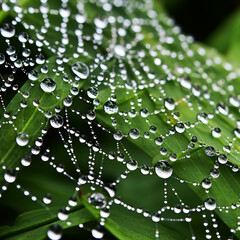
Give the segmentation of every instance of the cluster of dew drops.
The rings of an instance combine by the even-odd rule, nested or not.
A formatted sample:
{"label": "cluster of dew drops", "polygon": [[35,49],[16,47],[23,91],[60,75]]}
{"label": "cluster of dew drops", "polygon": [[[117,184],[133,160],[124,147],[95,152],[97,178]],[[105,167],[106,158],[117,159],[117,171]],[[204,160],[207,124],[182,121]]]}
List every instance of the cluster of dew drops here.
{"label": "cluster of dew drops", "polygon": [[[5,183],[2,187],[1,197],[7,189],[8,184],[16,184],[16,188],[21,189],[25,195],[45,206],[51,204],[51,195],[47,193],[41,201],[37,196],[33,195],[16,182],[18,170],[31,165],[31,155],[40,155],[42,160],[62,174],[76,182],[76,192],[85,184],[91,185],[92,194],[88,198],[88,202],[101,212],[99,226],[90,230],[94,238],[101,239],[104,235],[104,225],[111,213],[112,205],[117,204],[148,219],[156,224],[156,229],[151,238],[160,239],[158,224],[165,221],[192,223],[191,212],[199,212],[202,216],[206,239],[216,238],[222,239],[214,211],[216,208],[220,211],[239,208],[238,202],[230,206],[217,206],[216,200],[209,195],[209,190],[212,186],[212,179],[218,178],[220,174],[219,165],[224,165],[237,174],[238,166],[230,162],[227,156],[231,154],[231,147],[240,137],[240,123],[232,112],[231,108],[238,109],[240,105],[240,97],[232,94],[228,98],[228,102],[214,102],[206,83],[201,86],[194,83],[189,76],[191,74],[211,85],[212,89],[220,94],[225,95],[223,80],[213,84],[206,71],[215,66],[223,68],[228,82],[227,89],[234,94],[234,86],[230,83],[237,78],[239,73],[233,73],[231,64],[222,62],[220,57],[209,58],[206,62],[193,61],[193,70],[180,64],[185,58],[205,57],[206,51],[200,47],[195,52],[190,49],[193,39],[182,34],[179,27],[175,26],[173,21],[165,16],[155,12],[151,1],[140,3],[129,2],[121,0],[79,1],[76,7],[78,13],[72,12],[67,0],[59,1],[59,9],[51,9],[47,0],[40,0],[38,8],[30,7],[26,9],[19,6],[15,0],[0,4],[3,12],[13,11],[16,17],[9,23],[2,24],[0,34],[6,46],[5,52],[0,53],[0,66],[11,72],[6,79],[0,72],[1,81],[0,98],[3,111],[3,120],[0,126],[11,125],[16,133],[16,143],[21,147],[28,147],[31,153],[21,159],[21,165],[13,169],[3,166]],[[131,173],[139,170],[144,175],[155,175],[164,180],[164,206],[155,213],[151,213],[144,209],[133,207],[116,196],[117,185]],[[208,176],[199,183],[186,181],[174,175],[174,162],[191,158],[191,152],[196,146],[203,148],[207,157],[216,157],[216,161]],[[76,179],[64,170],[64,163],[56,166],[48,148],[43,154],[41,150],[49,122],[50,127],[57,130],[71,161],[80,177]],[[43,123],[42,134],[35,140],[33,145],[30,144],[31,135],[21,131],[14,124],[18,114],[31,104],[44,115],[47,121]],[[203,124],[213,139],[220,139],[223,131],[217,126],[212,127],[209,123],[216,115],[223,115],[233,122],[234,127],[225,142],[223,149],[217,149],[199,141],[197,136],[191,134],[191,130]],[[152,143],[164,160],[158,161],[153,167],[149,164],[141,166],[132,156],[123,140],[127,139],[133,142],[141,138]],[[174,178],[176,181],[205,189],[208,196],[203,204],[191,208],[180,199],[177,189],[168,186],[168,178]],[[43,92],[55,97],[56,101],[62,98],[57,94],[58,82],[49,77],[49,73],[53,73],[70,87],[69,93],[53,111],[46,111],[41,108],[41,101],[32,96],[32,89],[37,86]],[[104,158],[122,163],[126,170],[113,183],[106,185],[101,178],[105,162]],[[80,143],[87,146],[89,150],[88,166],[90,174],[82,175],[72,143],[72,138],[78,138]],[[189,144],[182,152],[170,153],[171,149],[164,147],[164,142],[174,134],[186,134],[190,139]],[[117,152],[106,152],[98,141],[101,137],[94,131],[94,126],[111,135]],[[8,112],[4,98],[5,94],[12,91],[24,97],[15,113]],[[71,126],[70,112],[88,124],[93,141],[89,141],[87,137]],[[76,197],[71,197],[67,206],[58,212],[58,219],[71,226],[68,211],[79,203]],[[195,117],[195,123],[181,121],[181,113],[174,110],[184,102]],[[180,103],[165,91],[165,86],[174,81],[184,94]],[[112,9],[124,8],[130,16],[137,10],[145,12],[145,18],[139,17],[125,18],[120,15],[116,17],[112,15]],[[160,106],[153,111],[150,110],[139,93],[146,89],[157,89],[153,94],[149,93],[149,99]],[[153,46],[143,41],[146,27],[154,30],[159,40],[158,46]],[[150,122],[154,116],[162,116],[170,127],[157,137],[159,126]],[[46,235],[51,239],[56,240],[62,238],[62,227],[56,224],[49,227]],[[93,107],[85,114],[71,107],[75,97]],[[22,91],[17,82],[17,74],[21,70],[31,84],[28,91]],[[131,96],[130,107],[127,111],[118,104],[119,92]],[[25,20],[24,15],[39,15],[44,24],[40,28]],[[102,11],[93,19],[89,18],[84,9],[87,4],[95,6]],[[169,206],[167,199],[168,190],[173,192],[180,202],[177,206]],[[44,49],[56,56],[54,69],[48,65],[50,61],[44,54]],[[144,126],[149,127],[146,131],[136,128],[134,119],[144,119]],[[112,126],[107,127],[97,121],[99,111]],[[207,101],[214,111],[205,113],[200,102]],[[163,211],[171,211],[176,214],[175,218],[169,219],[162,217]],[[50,31],[56,32],[60,37],[57,42],[47,38]],[[118,128],[119,119],[130,128],[127,133]],[[94,175],[95,161],[100,161],[97,156],[102,160],[98,175]],[[52,27],[50,17],[57,16],[62,20]],[[169,50],[176,40],[182,48],[177,51]],[[108,198],[96,190],[96,186],[104,189],[109,194]],[[21,47],[21,57],[12,43],[18,41]],[[91,34],[86,32],[86,27],[91,23],[94,27]],[[71,74],[67,75],[64,63],[71,66]],[[169,66],[163,61],[167,59],[178,64]],[[199,99],[196,110],[190,99]],[[18,25],[23,25],[27,32],[18,32]],[[161,75],[151,69],[151,63],[160,70]],[[109,91],[104,100],[101,94],[106,87]],[[190,226],[191,239],[197,239],[193,230]],[[135,80],[129,73],[127,66],[133,69]],[[210,232],[207,224],[211,224],[216,232]],[[177,218],[179,212],[185,213],[185,218]],[[35,47],[39,53],[31,53],[31,46]],[[240,228],[231,229],[231,237]],[[79,89],[82,81],[88,88]],[[89,64],[84,63],[80,58],[89,59]],[[209,213],[213,223],[208,223],[207,217]],[[64,131],[68,133],[67,141],[63,135]],[[110,31],[111,37],[105,37],[107,31]],[[148,62],[147,56],[151,56],[152,62]],[[108,70],[109,63],[115,66]],[[79,224],[79,228],[84,228],[84,224]],[[125,41],[128,35],[131,41]],[[92,47],[88,53],[90,41]],[[239,153],[234,149],[235,157]],[[165,31],[163,26],[167,26],[168,31]],[[102,47],[107,52],[101,53]],[[33,68],[40,66],[39,71]],[[151,32],[147,37],[152,38]],[[70,42],[74,37],[75,43]],[[26,33],[30,30],[32,35]]]}

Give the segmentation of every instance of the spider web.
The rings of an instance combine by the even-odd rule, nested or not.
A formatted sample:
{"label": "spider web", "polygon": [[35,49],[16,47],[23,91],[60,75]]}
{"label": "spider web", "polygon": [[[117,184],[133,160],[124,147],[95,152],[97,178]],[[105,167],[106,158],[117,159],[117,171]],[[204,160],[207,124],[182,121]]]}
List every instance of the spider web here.
{"label": "spider web", "polygon": [[[1,36],[0,74],[1,80],[1,135],[9,131],[5,138],[8,144],[13,138],[20,150],[25,149],[16,166],[4,164],[8,156],[9,146],[2,146],[1,166],[4,179],[1,195],[2,200],[8,201],[11,197],[7,192],[22,193],[29,206],[29,210],[43,208],[49,216],[55,215],[62,222],[49,226],[45,233],[50,239],[60,239],[62,235],[62,227],[76,225],[91,232],[94,238],[101,239],[106,231],[114,232],[109,225],[111,220],[122,223],[123,229],[130,227],[123,223],[128,217],[138,228],[138,219],[143,218],[148,234],[135,236],[140,239],[170,239],[163,235],[167,230],[176,232],[188,239],[230,239],[237,238],[239,219],[239,196],[233,196],[231,204],[225,199],[216,199],[212,196],[221,186],[220,180],[230,176],[236,181],[239,176],[237,164],[239,160],[238,141],[240,134],[238,117],[239,113],[238,72],[234,72],[231,65],[225,62],[215,53],[195,45],[192,37],[183,35],[172,19],[168,18],[164,13],[155,11],[156,5],[150,1],[64,1],[58,2],[41,0],[20,7],[16,1],[2,2],[2,12],[11,13],[11,19],[1,26]],[[71,222],[71,213],[79,202],[83,202],[87,209],[96,208],[99,215],[94,221],[76,224]],[[27,111],[32,108],[39,116],[39,122],[25,132],[21,122],[31,117]],[[218,215],[223,212],[225,220],[230,216],[232,223],[229,230]],[[50,182],[63,189],[63,194],[54,192]],[[129,237],[120,234],[115,236],[123,240]],[[13,106],[12,97],[19,105]],[[37,189],[38,181],[44,186]],[[217,78],[220,71],[222,80]],[[177,236],[169,233],[172,238]],[[198,198],[198,194],[205,199]]]}

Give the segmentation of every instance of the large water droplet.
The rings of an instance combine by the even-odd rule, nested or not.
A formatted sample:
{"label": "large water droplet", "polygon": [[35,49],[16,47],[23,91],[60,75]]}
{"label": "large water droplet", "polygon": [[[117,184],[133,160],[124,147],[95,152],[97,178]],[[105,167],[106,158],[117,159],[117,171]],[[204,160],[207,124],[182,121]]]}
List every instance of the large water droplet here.
{"label": "large water droplet", "polygon": [[108,114],[114,114],[118,112],[118,106],[116,102],[109,100],[111,101],[107,101],[104,105],[103,107],[105,112]]}
{"label": "large water droplet", "polygon": [[126,165],[129,170],[132,171],[136,170],[138,166],[138,162],[132,159],[128,161]]}
{"label": "large water droplet", "polygon": [[104,195],[100,193],[94,193],[88,198],[88,202],[92,205],[96,207],[97,209],[104,208],[106,206],[107,202]]}
{"label": "large water droplet", "polygon": [[210,146],[209,146],[205,148],[205,154],[210,157],[216,156],[215,155],[216,151],[215,151],[214,147]]}
{"label": "large water droplet", "polygon": [[176,132],[181,133],[183,133],[185,131],[185,127],[183,123],[182,122],[178,122],[175,126],[175,128]]}
{"label": "large water droplet", "polygon": [[41,89],[45,92],[53,92],[56,88],[56,83],[53,79],[49,78],[46,78],[42,80],[40,84]]}
{"label": "large water droplet", "polygon": [[50,121],[50,125],[54,128],[61,128],[63,126],[64,122],[64,120],[62,116],[57,114],[55,115],[52,117],[51,117]]}
{"label": "large water droplet", "polygon": [[169,98],[164,99],[164,104],[165,108],[171,111],[174,110],[175,106],[175,100],[174,102],[173,98],[167,97]]}
{"label": "large water droplet", "polygon": [[102,239],[102,238],[104,235],[103,228],[99,225],[94,229],[92,229],[91,234],[92,232],[92,236],[96,239]]}
{"label": "large water droplet", "polygon": [[5,181],[9,183],[13,183],[16,179],[16,172],[14,170],[10,169],[4,174],[4,177]]}
{"label": "large water droplet", "polygon": [[161,178],[166,179],[170,177],[172,175],[173,171],[172,165],[167,161],[163,160],[160,161],[154,166],[156,174]]}
{"label": "large water droplet", "polygon": [[227,156],[224,154],[220,154],[217,159],[219,160],[217,161],[221,164],[226,164],[228,160]]}
{"label": "large water droplet", "polygon": [[19,146],[26,146],[28,144],[29,140],[29,135],[25,133],[19,133],[16,138],[16,141]]}
{"label": "large water droplet", "polygon": [[129,133],[130,138],[134,139],[138,139],[140,135],[140,133],[138,129],[134,128],[130,130]]}
{"label": "large water droplet", "polygon": [[52,240],[57,240],[61,239],[62,235],[62,228],[59,224],[55,224],[51,226],[48,229],[47,233],[48,237]]}
{"label": "large water droplet", "polygon": [[216,207],[216,201],[212,198],[208,198],[204,201],[204,205],[207,210],[211,210],[211,211],[215,209]]}
{"label": "large water droplet", "polygon": [[15,29],[13,25],[8,23],[6,23],[2,26],[1,31],[1,35],[6,38],[10,38],[14,36],[15,34]]}
{"label": "large water droplet", "polygon": [[87,65],[81,62],[77,62],[73,64],[72,64],[71,68],[74,74],[78,76],[78,77],[82,79],[86,79],[89,75],[89,69]]}

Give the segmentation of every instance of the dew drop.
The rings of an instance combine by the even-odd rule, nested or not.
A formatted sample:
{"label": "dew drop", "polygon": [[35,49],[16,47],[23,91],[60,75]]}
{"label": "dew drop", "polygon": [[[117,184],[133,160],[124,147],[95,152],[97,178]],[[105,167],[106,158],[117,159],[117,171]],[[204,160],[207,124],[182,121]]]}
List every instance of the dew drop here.
{"label": "dew drop", "polygon": [[45,92],[49,92],[47,93],[53,92],[56,88],[56,83],[53,79],[49,78],[46,78],[42,80],[40,84],[41,89]]}
{"label": "dew drop", "polygon": [[55,115],[52,117],[51,117],[50,121],[50,125],[54,128],[61,128],[63,126],[64,122],[64,120],[62,116],[57,114]]}
{"label": "dew drop", "polygon": [[126,165],[128,169],[128,170],[132,171],[136,170],[138,166],[138,162],[132,159],[128,161]]}
{"label": "dew drop", "polygon": [[205,148],[205,154],[210,157],[211,157],[215,156],[216,152],[214,148],[215,147],[209,146]]}
{"label": "dew drop", "polygon": [[224,154],[220,154],[217,159],[220,164],[226,164],[228,160],[227,156]]}
{"label": "dew drop", "polygon": [[74,74],[78,76],[78,77],[82,79],[86,79],[89,75],[89,69],[87,65],[81,62],[77,62],[73,64],[72,63],[71,68]]}
{"label": "dew drop", "polygon": [[108,114],[114,114],[118,112],[118,106],[116,102],[109,100],[111,101],[107,101],[104,105],[103,107],[105,112]]}
{"label": "dew drop", "polygon": [[119,141],[122,140],[123,137],[123,133],[119,130],[117,130],[113,135],[115,140]]}
{"label": "dew drop", "polygon": [[219,127],[215,127],[212,131],[212,135],[214,138],[218,138],[221,137],[221,129]]}
{"label": "dew drop", "polygon": [[156,174],[161,178],[166,179],[170,177],[171,177],[172,173],[173,173],[173,169],[171,164],[168,161],[162,160],[160,161],[154,166]]}
{"label": "dew drop", "polygon": [[182,122],[178,122],[175,126],[175,128],[176,132],[181,133],[183,133],[185,131],[185,127],[183,123]]}
{"label": "dew drop", "polygon": [[103,229],[99,224],[96,228],[91,230],[92,236],[96,239],[102,239],[102,238],[104,235]]}
{"label": "dew drop", "polygon": [[88,198],[88,202],[92,205],[96,207],[96,209],[104,208],[106,206],[107,202],[104,195],[100,193],[94,193]]}
{"label": "dew drop", "polygon": [[50,204],[52,202],[52,198],[50,194],[46,194],[43,198],[43,202],[46,204]]}
{"label": "dew drop", "polygon": [[223,103],[219,103],[217,106],[218,111],[222,114],[224,115],[228,115],[229,111],[229,109],[227,105]]}
{"label": "dew drop", "polygon": [[212,183],[210,179],[208,178],[206,178],[202,180],[201,184],[204,189],[209,189],[212,185]]}
{"label": "dew drop", "polygon": [[170,111],[174,110],[175,108],[175,100],[174,102],[173,98],[167,97],[169,98],[164,99],[164,104],[165,108],[169,110]]}
{"label": "dew drop", "polygon": [[14,36],[15,34],[15,29],[13,25],[8,23],[6,23],[2,26],[1,31],[1,35],[6,38],[10,38]]}
{"label": "dew drop", "polygon": [[35,70],[31,70],[28,74],[28,78],[33,81],[36,81],[38,79],[39,75],[37,71]]}
{"label": "dew drop", "polygon": [[197,117],[198,120],[205,124],[208,124],[208,115],[204,112],[202,112],[198,114]]}
{"label": "dew drop", "polygon": [[59,224],[55,224],[51,226],[48,229],[47,233],[48,237],[52,240],[57,240],[61,239],[62,235],[62,228]]}
{"label": "dew drop", "polygon": [[211,211],[215,209],[216,207],[216,201],[212,198],[208,198],[204,201],[204,205],[206,209]]}
{"label": "dew drop", "polygon": [[4,177],[5,181],[9,183],[13,183],[16,179],[16,172],[14,170],[10,169],[4,174]]}
{"label": "dew drop", "polygon": [[125,55],[125,48],[121,45],[117,45],[114,47],[114,51],[117,56],[124,57]]}
{"label": "dew drop", "polygon": [[189,89],[191,88],[191,80],[189,76],[182,76],[184,77],[180,78],[180,83],[184,88]]}
{"label": "dew drop", "polygon": [[19,146],[26,146],[28,144],[29,140],[29,135],[25,133],[22,133],[22,132],[18,134],[16,138],[16,141]]}
{"label": "dew drop", "polygon": [[96,87],[91,87],[87,90],[87,94],[89,98],[93,99],[97,98],[98,94],[98,88]]}
{"label": "dew drop", "polygon": [[31,165],[31,156],[29,155],[27,155],[21,159],[21,164],[26,167]]}
{"label": "dew drop", "polygon": [[140,135],[140,133],[138,129],[134,128],[130,130],[129,133],[130,138],[134,139],[138,139]]}

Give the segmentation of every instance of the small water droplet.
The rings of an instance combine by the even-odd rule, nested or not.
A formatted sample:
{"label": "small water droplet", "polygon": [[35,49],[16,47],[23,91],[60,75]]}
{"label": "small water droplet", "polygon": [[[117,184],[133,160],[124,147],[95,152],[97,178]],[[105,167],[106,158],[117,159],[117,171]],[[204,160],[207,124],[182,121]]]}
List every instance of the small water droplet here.
{"label": "small water droplet", "polygon": [[89,75],[89,69],[87,65],[81,62],[77,62],[73,64],[72,64],[71,68],[74,74],[78,76],[78,77],[82,79],[86,79]]}
{"label": "small water droplet", "polygon": [[212,135],[214,138],[218,138],[221,137],[221,129],[219,127],[215,127],[212,131]]}
{"label": "small water droplet", "polygon": [[26,146],[28,144],[29,140],[29,135],[25,133],[19,133],[16,138],[16,141],[19,146]]}
{"label": "small water droplet", "polygon": [[114,47],[114,51],[117,56],[124,57],[125,55],[125,48],[121,45],[117,45]]}
{"label": "small water droplet", "polygon": [[92,229],[91,234],[92,232],[92,236],[96,239],[102,239],[102,238],[104,235],[103,228],[99,225],[94,229]]}
{"label": "small water droplet", "polygon": [[206,178],[202,180],[201,184],[204,189],[209,189],[212,185],[212,183],[210,179],[208,178]]}
{"label": "small water droplet", "polygon": [[226,164],[228,160],[227,156],[224,154],[220,154],[217,159],[220,164]]}
{"label": "small water droplet", "polygon": [[31,70],[28,74],[28,78],[33,81],[36,81],[38,79],[39,75],[37,71],[35,70]]}
{"label": "small water droplet", "polygon": [[46,204],[50,204],[52,201],[51,193],[50,195],[49,193],[47,194],[43,197],[43,202]]}
{"label": "small water droplet", "polygon": [[115,135],[113,135],[115,140],[119,141],[122,140],[123,136],[123,133],[119,130],[118,130],[113,134]]}
{"label": "small water droplet", "polygon": [[53,79],[49,78],[46,78],[42,80],[40,84],[41,89],[45,92],[49,92],[47,93],[53,92],[56,88],[56,83]]}
{"label": "small water droplet", "polygon": [[156,174],[161,178],[166,179],[170,177],[171,177],[172,173],[173,173],[173,169],[171,164],[168,161],[162,160],[160,161],[154,166]]}

